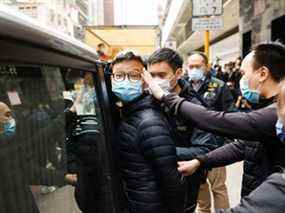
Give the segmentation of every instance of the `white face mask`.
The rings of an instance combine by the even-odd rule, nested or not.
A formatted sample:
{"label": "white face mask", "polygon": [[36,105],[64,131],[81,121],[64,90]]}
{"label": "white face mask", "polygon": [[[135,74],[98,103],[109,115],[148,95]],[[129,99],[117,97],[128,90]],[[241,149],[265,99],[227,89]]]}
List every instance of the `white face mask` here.
{"label": "white face mask", "polygon": [[158,85],[160,86],[163,91],[168,92],[172,92],[173,89],[170,84],[170,80],[168,79],[159,79],[157,80],[156,80]]}

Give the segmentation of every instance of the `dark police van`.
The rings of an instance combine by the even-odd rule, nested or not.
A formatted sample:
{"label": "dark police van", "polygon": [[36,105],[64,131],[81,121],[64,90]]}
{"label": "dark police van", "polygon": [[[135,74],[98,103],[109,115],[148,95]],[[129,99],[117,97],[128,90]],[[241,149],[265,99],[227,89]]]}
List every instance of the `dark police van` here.
{"label": "dark police van", "polygon": [[[98,61],[94,50],[76,40],[44,27],[23,15],[1,8],[0,13],[0,213],[75,213],[80,212],[77,203],[85,203],[76,196],[77,183],[70,184],[65,175],[75,175],[78,171],[76,165],[81,159],[75,159],[81,154],[82,158],[86,157],[87,164],[95,161],[96,168],[86,169],[83,177],[87,177],[87,181],[94,179],[92,183],[87,182],[85,188],[94,188],[90,191],[95,191],[99,205],[93,202],[94,212],[103,213],[121,212],[119,205],[119,199],[111,146],[113,133],[109,95],[104,72],[105,65]],[[72,149],[79,140],[83,146]],[[81,153],[72,153],[80,149]],[[86,134],[90,139],[86,139]],[[76,137],[76,142],[72,141]]]}

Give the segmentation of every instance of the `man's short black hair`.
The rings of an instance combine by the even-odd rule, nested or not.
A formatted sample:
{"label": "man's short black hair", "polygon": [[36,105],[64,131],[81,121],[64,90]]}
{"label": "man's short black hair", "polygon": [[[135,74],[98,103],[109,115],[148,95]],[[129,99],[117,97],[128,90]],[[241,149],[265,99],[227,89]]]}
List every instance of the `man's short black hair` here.
{"label": "man's short black hair", "polygon": [[252,50],[253,50],[254,58],[254,64],[253,66],[254,70],[255,70],[263,66],[267,67],[269,70],[272,77],[276,82],[280,82],[285,76],[285,45],[279,42],[268,42],[266,43],[261,43],[255,46]]}
{"label": "man's short black hair", "polygon": [[98,46],[98,48],[102,48],[106,46],[105,45],[104,43],[100,43],[96,46]]}
{"label": "man's short black hair", "polygon": [[132,51],[125,51],[127,52],[122,52],[118,53],[116,57],[114,59],[111,64],[113,67],[116,64],[120,63],[124,61],[130,61],[134,60],[140,62],[145,68],[146,66],[146,64],[144,60],[141,56],[137,54]]}
{"label": "man's short black hair", "polygon": [[182,68],[183,64],[183,60],[181,56],[175,51],[173,49],[167,48],[161,48],[157,50],[148,58],[148,65],[152,65],[156,63],[164,62],[168,63],[168,65],[173,69],[174,73],[177,69]]}
{"label": "man's short black hair", "polygon": [[188,53],[188,57],[193,56],[191,55],[196,55],[196,54],[201,56],[203,58],[205,65],[208,65],[208,61],[209,63],[208,58],[209,57],[205,56],[207,55],[202,52],[198,51],[193,51]]}

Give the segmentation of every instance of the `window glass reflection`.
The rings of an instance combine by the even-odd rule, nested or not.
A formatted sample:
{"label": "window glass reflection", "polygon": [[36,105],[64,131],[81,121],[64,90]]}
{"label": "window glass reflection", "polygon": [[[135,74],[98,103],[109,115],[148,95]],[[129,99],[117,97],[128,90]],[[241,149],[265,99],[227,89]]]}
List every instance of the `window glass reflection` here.
{"label": "window glass reflection", "polygon": [[[0,65],[0,164],[1,168],[0,173],[0,212],[19,213],[33,213],[43,212],[47,213],[80,212],[77,207],[74,197],[74,188],[65,178],[69,168],[69,159],[67,141],[72,132],[76,128],[74,121],[79,116],[86,117],[86,123],[92,121],[98,123],[85,131],[100,133],[100,125],[99,113],[93,76],[92,72],[87,72],[75,70],[61,70],[55,67],[41,67],[4,65]],[[74,106],[75,110],[75,115],[70,119],[65,112]],[[68,74],[72,78],[67,77]]]}

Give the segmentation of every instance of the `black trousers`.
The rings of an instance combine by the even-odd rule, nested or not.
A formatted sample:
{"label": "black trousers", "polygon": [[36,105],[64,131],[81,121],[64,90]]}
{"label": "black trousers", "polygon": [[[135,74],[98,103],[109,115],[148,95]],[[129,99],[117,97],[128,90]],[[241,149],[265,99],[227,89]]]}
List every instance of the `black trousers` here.
{"label": "black trousers", "polygon": [[192,176],[187,177],[187,181],[188,189],[186,195],[186,207],[184,212],[187,213],[194,213],[197,205],[197,201],[199,193],[200,186],[206,179],[206,171],[202,169],[200,169],[191,175]]}

